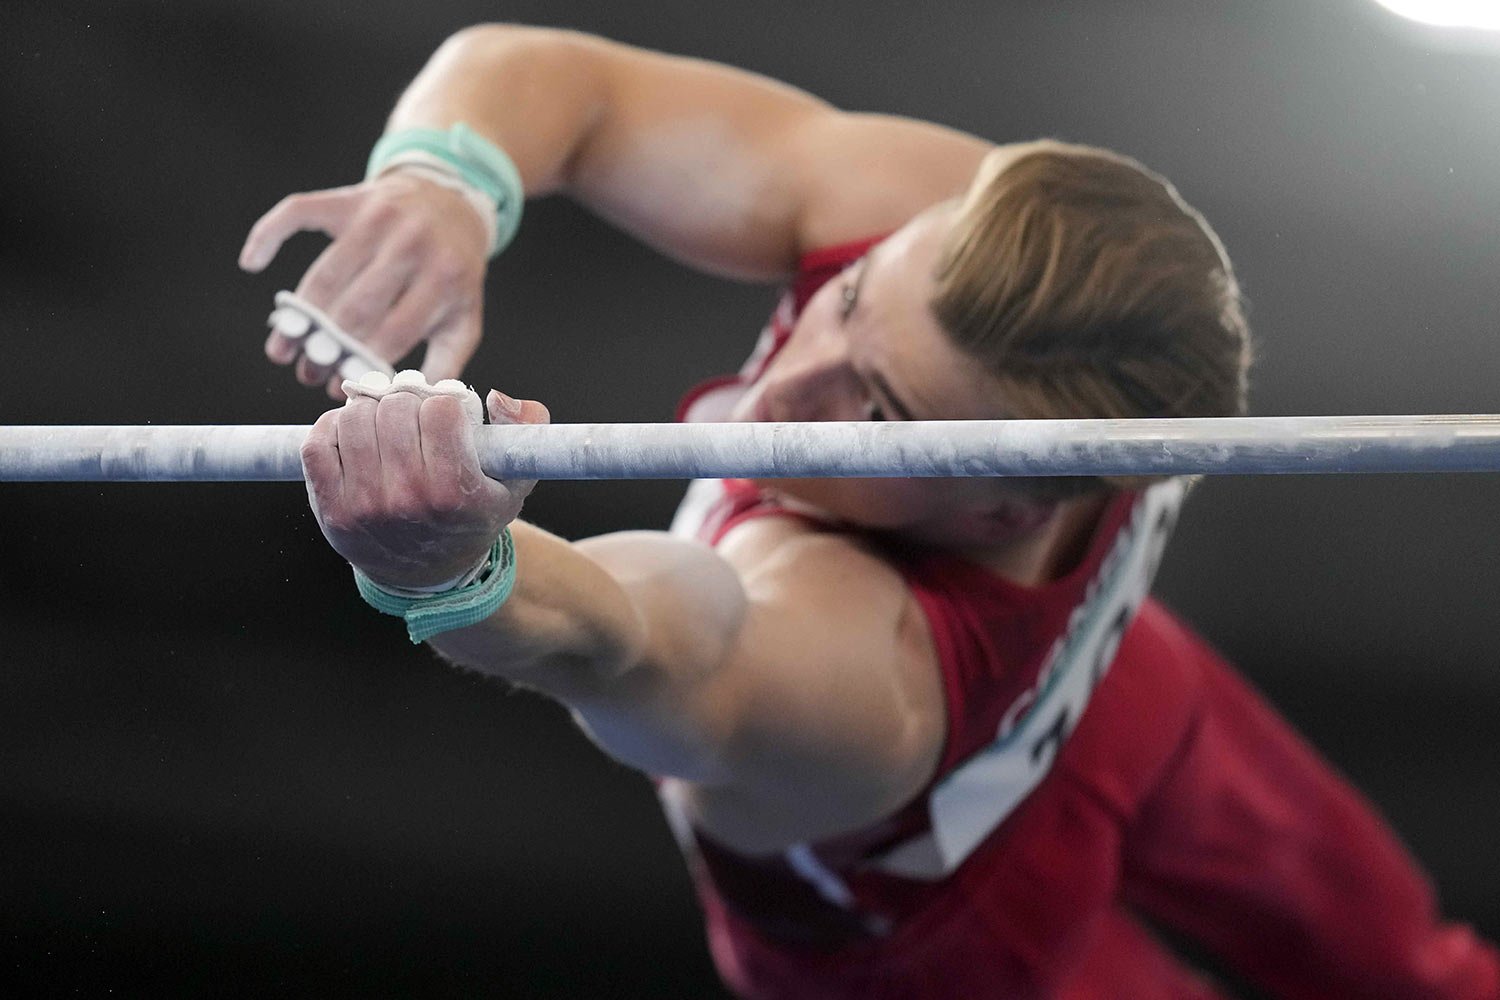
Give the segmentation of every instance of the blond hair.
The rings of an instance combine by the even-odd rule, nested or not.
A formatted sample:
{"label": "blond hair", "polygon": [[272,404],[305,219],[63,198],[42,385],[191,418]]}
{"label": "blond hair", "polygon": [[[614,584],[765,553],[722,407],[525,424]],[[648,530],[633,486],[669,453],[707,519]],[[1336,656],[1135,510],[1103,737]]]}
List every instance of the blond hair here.
{"label": "blond hair", "polygon": [[[1250,344],[1240,291],[1222,244],[1200,214],[1185,203],[1171,184],[1131,159],[1106,150],[1045,141],[1013,158],[997,152],[985,162],[961,205],[938,259],[931,310],[957,345],[983,365],[1000,382],[1003,405],[1013,418],[1116,418],[1240,415],[1246,410]],[[1039,492],[1067,495],[1099,488],[1138,488],[1149,479],[1109,478],[1066,481],[1035,480]]]}

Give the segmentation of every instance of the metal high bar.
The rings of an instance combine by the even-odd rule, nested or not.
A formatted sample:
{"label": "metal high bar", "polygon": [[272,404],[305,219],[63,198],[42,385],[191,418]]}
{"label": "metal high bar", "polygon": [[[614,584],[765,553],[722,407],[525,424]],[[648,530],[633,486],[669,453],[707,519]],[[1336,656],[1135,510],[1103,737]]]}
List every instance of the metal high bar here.
{"label": "metal high bar", "polygon": [[[1500,471],[1500,415],[1425,415],[1190,418],[1135,420],[1036,420],[782,423],[578,424],[488,426],[476,429],[481,465],[494,478],[573,479],[1054,476],[1230,474],[1390,473]],[[0,426],[0,481],[301,481],[300,446],[309,428],[303,425],[94,426]]]}

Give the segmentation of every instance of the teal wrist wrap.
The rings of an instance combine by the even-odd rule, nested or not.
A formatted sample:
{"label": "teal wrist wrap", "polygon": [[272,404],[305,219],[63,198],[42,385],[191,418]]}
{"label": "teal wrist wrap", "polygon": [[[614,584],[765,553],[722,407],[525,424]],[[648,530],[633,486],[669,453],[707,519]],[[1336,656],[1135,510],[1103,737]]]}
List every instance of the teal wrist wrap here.
{"label": "teal wrist wrap", "polygon": [[490,251],[491,259],[511,242],[520,224],[524,203],[524,191],[519,171],[506,153],[462,122],[446,130],[427,128],[402,129],[385,135],[374,146],[367,165],[366,179],[374,178],[398,154],[416,151],[441,159],[458,171],[464,181],[486,194],[497,204],[496,235]]}
{"label": "teal wrist wrap", "polygon": [[473,625],[491,616],[509,597],[516,579],[514,542],[507,526],[492,546],[487,569],[470,585],[429,596],[407,598],[384,591],[356,567],[354,574],[359,593],[367,603],[383,613],[404,618],[412,644],[419,644],[440,633]]}

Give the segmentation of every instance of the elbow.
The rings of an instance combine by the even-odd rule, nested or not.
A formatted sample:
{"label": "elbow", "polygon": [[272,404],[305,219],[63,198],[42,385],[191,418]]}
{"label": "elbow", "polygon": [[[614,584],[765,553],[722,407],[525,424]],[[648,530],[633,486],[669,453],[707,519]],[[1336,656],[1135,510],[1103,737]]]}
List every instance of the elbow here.
{"label": "elbow", "polygon": [[490,61],[500,56],[511,57],[518,53],[542,53],[576,48],[587,43],[593,37],[571,30],[502,22],[486,22],[468,26],[450,35],[440,47],[434,57],[434,61],[455,60],[467,63]]}
{"label": "elbow", "polygon": [[396,118],[408,113],[415,119],[463,120],[509,152],[518,161],[529,197],[569,188],[576,159],[582,155],[590,137],[610,112],[615,48],[603,39],[568,30],[501,23],[486,23],[463,28],[444,41],[397,107]]}

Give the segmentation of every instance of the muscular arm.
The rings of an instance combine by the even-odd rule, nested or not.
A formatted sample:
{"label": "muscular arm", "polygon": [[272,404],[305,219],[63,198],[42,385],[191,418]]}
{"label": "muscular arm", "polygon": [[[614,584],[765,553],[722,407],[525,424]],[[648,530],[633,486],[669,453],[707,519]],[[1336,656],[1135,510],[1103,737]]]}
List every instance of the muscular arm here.
{"label": "muscular arm", "polygon": [[841,831],[884,814],[917,792],[931,774],[944,735],[941,691],[926,632],[900,580],[888,567],[844,538],[810,533],[798,524],[774,521],[742,527],[724,559],[712,549],[653,532],[628,532],[570,544],[523,523],[514,526],[519,568],[517,591],[503,609],[481,625],[435,637],[432,646],[454,661],[540,690],[566,703],[595,741],[614,758],[649,773],[686,779],[699,824],[746,851],[762,851]]}
{"label": "muscular arm", "polygon": [[[485,620],[432,637],[431,646],[462,665],[537,689],[567,704],[604,750],[631,767],[688,780],[701,825],[745,850],[765,850],[861,825],[909,798],[929,777],[941,747],[945,717],[939,675],[924,622],[897,573],[852,541],[786,519],[743,524],[718,550],[653,532],[623,533],[572,544],[515,519],[531,484],[485,478],[474,448],[474,426],[456,399],[393,391],[377,399],[361,396],[319,418],[301,451],[314,511],[333,548],[378,584],[397,589],[434,586],[472,567],[506,523],[512,523],[517,574],[511,597]],[[490,397],[495,422],[544,422],[544,407]]]}
{"label": "muscular arm", "polygon": [[[666,254],[699,268],[755,281],[787,275],[802,251],[894,230],[923,208],[963,191],[989,144],[945,128],[901,118],[845,113],[785,84],[727,66],[655,53],[572,32],[490,24],[461,31],[442,46],[397,103],[391,128],[445,128],[461,120],[504,148],[517,164],[527,196],[563,192]],[[286,197],[255,223],[240,254],[243,268],[263,270],[292,233],[315,228],[335,238],[298,282],[297,293],[378,355],[393,363],[425,342],[424,373],[432,380],[459,375],[480,341],[487,256],[483,218],[464,196],[410,171],[398,171],[362,184]],[[266,341],[266,356],[280,364],[297,363],[298,380],[341,397],[331,364],[313,363],[292,331],[277,330]]]}
{"label": "muscular arm", "polygon": [[990,144],[939,126],[895,117],[845,113],[795,88],[743,70],[695,59],[666,55],[572,32],[504,25],[465,29],[443,45],[399,101],[389,127],[437,126],[464,120],[511,153],[531,195],[563,191],[644,241],[689,264],[743,277],[770,278],[785,274],[801,250],[894,229],[926,206],[962,191]]}

